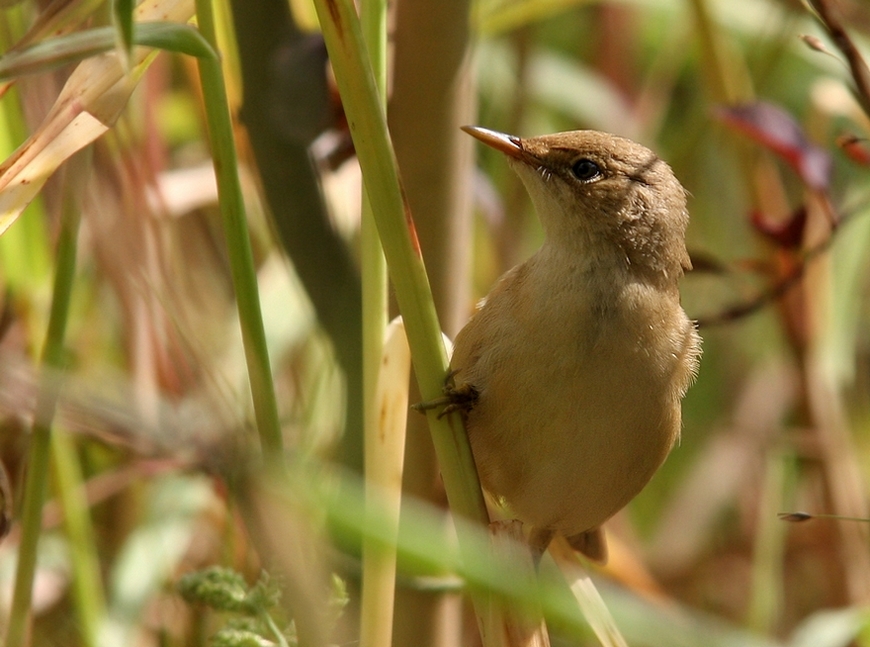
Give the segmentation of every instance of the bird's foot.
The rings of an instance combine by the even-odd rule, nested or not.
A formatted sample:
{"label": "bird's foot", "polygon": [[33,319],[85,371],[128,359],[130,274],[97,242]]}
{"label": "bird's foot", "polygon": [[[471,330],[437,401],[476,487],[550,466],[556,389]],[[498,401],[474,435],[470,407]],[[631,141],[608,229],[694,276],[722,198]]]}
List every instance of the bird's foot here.
{"label": "bird's foot", "polygon": [[594,562],[601,565],[607,564],[608,556],[608,551],[606,539],[603,529],[599,526],[585,532],[577,534],[567,538],[568,544],[575,550],[581,553]]}
{"label": "bird's foot", "polygon": [[539,564],[544,552],[546,551],[555,535],[554,531],[548,528],[543,528],[533,527],[530,531],[527,541],[536,569]]}
{"label": "bird's foot", "polygon": [[442,408],[437,416],[439,419],[455,411],[468,411],[472,409],[478,398],[479,394],[476,388],[468,383],[463,383],[457,386],[453,380],[458,370],[454,370],[447,374],[441,397],[411,405],[411,408],[422,413],[431,410]]}
{"label": "bird's foot", "polygon": [[[606,564],[608,557],[607,541],[603,530],[600,526],[565,538],[568,544],[573,550],[581,553],[591,561],[600,565]],[[555,536],[555,532],[549,529],[533,527],[529,533],[528,542],[536,565],[538,564],[543,554],[549,547]]]}

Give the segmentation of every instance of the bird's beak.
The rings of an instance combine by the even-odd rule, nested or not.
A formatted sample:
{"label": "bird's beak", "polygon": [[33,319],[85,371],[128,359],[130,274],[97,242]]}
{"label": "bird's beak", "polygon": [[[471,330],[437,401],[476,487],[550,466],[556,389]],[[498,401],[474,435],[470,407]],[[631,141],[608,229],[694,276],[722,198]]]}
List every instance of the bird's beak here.
{"label": "bird's beak", "polygon": [[487,145],[511,157],[522,159],[524,151],[519,137],[506,134],[476,126],[462,126],[461,129]]}

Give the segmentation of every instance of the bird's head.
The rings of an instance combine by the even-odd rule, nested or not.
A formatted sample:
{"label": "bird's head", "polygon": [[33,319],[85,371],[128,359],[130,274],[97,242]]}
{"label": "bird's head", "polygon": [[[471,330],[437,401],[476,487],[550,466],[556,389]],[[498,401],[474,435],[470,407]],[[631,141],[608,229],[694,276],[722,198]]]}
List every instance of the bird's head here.
{"label": "bird's head", "polygon": [[477,127],[463,127],[466,132],[506,155],[528,191],[541,221],[548,243],[597,258],[612,259],[614,254],[638,271],[669,280],[678,278],[691,264],[685,247],[685,232],[688,221],[685,191],[667,164],[647,148],[628,139],[596,131],[582,130],[529,138],[522,138]]}

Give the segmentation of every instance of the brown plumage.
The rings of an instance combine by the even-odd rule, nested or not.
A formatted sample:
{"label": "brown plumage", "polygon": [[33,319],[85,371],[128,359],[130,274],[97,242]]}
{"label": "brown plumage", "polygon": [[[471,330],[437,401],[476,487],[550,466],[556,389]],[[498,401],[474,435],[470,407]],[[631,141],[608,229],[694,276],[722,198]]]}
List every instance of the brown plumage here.
{"label": "brown plumage", "polygon": [[531,529],[530,543],[542,551],[556,532],[565,535],[574,546],[597,560],[607,557],[599,526],[625,505],[645,486],[681,435],[681,399],[696,372],[700,353],[700,337],[680,306],[678,281],[690,264],[684,240],[688,217],[684,190],[666,163],[645,147],[626,139],[594,131],[577,131],[524,139],[470,126],[464,130],[505,154],[530,194],[546,235],[538,253],[502,276],[471,320],[458,334],[451,363],[455,393],[475,396],[464,404],[468,433],[483,486]]}

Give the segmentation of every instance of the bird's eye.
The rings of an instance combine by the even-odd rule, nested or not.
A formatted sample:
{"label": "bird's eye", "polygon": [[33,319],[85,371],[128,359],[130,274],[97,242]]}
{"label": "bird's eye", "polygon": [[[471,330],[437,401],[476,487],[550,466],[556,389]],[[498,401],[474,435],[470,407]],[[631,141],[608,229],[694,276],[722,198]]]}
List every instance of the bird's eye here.
{"label": "bird's eye", "polygon": [[575,162],[571,168],[573,175],[579,180],[583,182],[589,182],[599,177],[602,173],[600,166],[591,160],[584,158]]}

